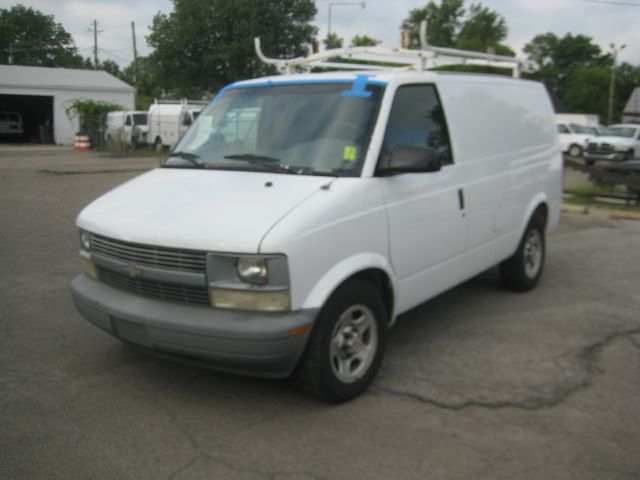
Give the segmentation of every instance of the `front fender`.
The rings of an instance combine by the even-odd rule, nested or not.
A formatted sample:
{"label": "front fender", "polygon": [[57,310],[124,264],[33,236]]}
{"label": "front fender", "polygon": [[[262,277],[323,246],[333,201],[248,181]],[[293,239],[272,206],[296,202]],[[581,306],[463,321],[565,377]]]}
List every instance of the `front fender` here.
{"label": "front fender", "polygon": [[[344,259],[335,265],[322,276],[312,289],[303,302],[302,309],[313,308],[321,308],[338,286],[348,279],[356,274],[365,270],[376,269],[383,271],[389,279],[392,287],[394,298],[394,305],[397,305],[397,298],[396,277],[392,267],[386,258],[378,253],[370,252],[364,252]],[[393,316],[395,319],[395,312]]]}

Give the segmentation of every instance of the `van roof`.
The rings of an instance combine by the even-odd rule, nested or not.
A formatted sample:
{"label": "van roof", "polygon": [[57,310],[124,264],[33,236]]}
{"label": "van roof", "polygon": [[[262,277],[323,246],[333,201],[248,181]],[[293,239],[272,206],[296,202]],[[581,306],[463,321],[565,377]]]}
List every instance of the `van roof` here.
{"label": "van roof", "polygon": [[354,82],[358,77],[367,76],[367,83],[376,83],[385,84],[410,81],[428,81],[435,82],[469,80],[480,82],[529,82],[528,80],[516,79],[505,75],[443,71],[424,71],[420,72],[404,70],[386,70],[384,71],[335,71],[329,72],[271,76],[236,82],[228,86],[227,88],[257,86],[265,85],[336,82]]}

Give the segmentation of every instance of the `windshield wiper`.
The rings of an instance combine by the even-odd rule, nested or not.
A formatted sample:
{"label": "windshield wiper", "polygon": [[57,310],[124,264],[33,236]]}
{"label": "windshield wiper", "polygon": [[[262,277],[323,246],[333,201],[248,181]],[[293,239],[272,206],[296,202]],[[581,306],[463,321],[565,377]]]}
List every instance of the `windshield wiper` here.
{"label": "windshield wiper", "polygon": [[280,163],[282,161],[278,158],[262,155],[258,155],[246,153],[247,154],[232,154],[223,156],[225,159],[238,160],[244,160],[248,161],[252,163],[269,162],[276,162]]}
{"label": "windshield wiper", "polygon": [[[175,151],[170,153],[168,158],[175,157],[186,160],[199,168],[207,168],[207,166],[199,160],[200,156],[196,154],[183,151]],[[174,165],[166,165],[163,166],[170,168],[182,168]]]}

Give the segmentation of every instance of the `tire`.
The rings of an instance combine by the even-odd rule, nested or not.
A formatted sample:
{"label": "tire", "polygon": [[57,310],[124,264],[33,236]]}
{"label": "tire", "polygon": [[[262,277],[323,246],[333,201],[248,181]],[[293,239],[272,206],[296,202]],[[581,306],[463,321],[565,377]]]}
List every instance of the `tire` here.
{"label": "tire", "polygon": [[633,160],[634,156],[634,151],[632,150],[628,150],[624,155],[624,159],[623,160],[625,161],[629,160]]}
{"label": "tire", "polygon": [[570,156],[575,157],[582,157],[583,153],[583,148],[578,145],[574,144],[569,147],[569,148],[568,152]]}
{"label": "tire", "polygon": [[157,137],[154,143],[154,147],[155,151],[160,153],[164,151],[164,147],[162,143],[162,141],[160,137]]}
{"label": "tire", "polygon": [[530,221],[526,228],[522,238],[514,255],[500,264],[500,274],[502,282],[505,288],[515,291],[522,292],[531,290],[536,286],[543,271],[546,250],[545,241],[545,221],[543,216],[539,214],[535,214]]}
{"label": "tire", "polygon": [[349,400],[361,394],[370,385],[380,366],[386,345],[387,313],[379,291],[365,280],[355,279],[344,284],[335,291],[322,309],[316,321],[304,353],[295,371],[295,377],[302,390],[308,394],[323,401],[337,403]]}

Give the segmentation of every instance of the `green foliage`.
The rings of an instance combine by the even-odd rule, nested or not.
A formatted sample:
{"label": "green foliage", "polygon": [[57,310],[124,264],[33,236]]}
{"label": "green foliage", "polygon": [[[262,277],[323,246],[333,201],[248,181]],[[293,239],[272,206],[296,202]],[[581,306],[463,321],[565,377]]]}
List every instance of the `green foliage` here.
{"label": "green foliage", "polygon": [[351,43],[351,47],[355,47],[376,46],[381,43],[379,40],[373,38],[366,35],[357,35],[352,38]]}
{"label": "green foliage", "polygon": [[326,50],[327,49],[333,49],[342,48],[343,46],[343,39],[337,36],[337,34],[333,33],[328,34],[323,41]]}
{"label": "green foliage", "polygon": [[111,60],[108,59],[104,61],[99,63],[98,68],[99,70],[103,70],[109,73],[114,76],[118,77],[120,74],[120,69],[119,65],[115,62]]}
{"label": "green foliage", "polygon": [[36,10],[21,5],[17,5],[9,9],[0,9],[0,64],[9,64],[12,56],[12,63],[16,65],[70,68],[83,68],[83,59],[78,53],[74,42],[70,34],[60,24],[55,22],[53,16],[44,14]]}
{"label": "green foliage", "polygon": [[102,143],[104,124],[107,112],[125,110],[123,106],[110,102],[89,100],[85,99],[73,99],[65,108],[67,116],[71,120],[79,117],[80,133],[85,135],[89,135],[91,140],[92,145],[96,146]]}
{"label": "green foliage", "polygon": [[441,5],[437,5],[434,1],[430,1],[425,7],[413,9],[409,12],[409,17],[402,22],[402,29],[410,29],[409,48],[415,49],[420,48],[419,31],[420,23],[424,20],[428,21],[427,39],[429,43],[436,46],[451,47],[455,45],[457,37],[465,11],[463,7],[464,0],[442,0]]}
{"label": "green foliage", "polygon": [[505,19],[499,14],[480,4],[472,4],[469,10],[467,19],[463,23],[456,40],[456,47],[461,49],[486,52],[490,48],[497,50],[501,43],[506,37],[508,32]]}
{"label": "green foliage", "polygon": [[[153,103],[154,99],[163,97],[163,91],[159,84],[156,64],[147,57],[138,57],[138,73],[136,103],[136,109],[143,110],[148,110],[149,106]],[[133,62],[123,69],[120,74],[121,79],[130,85],[136,86],[135,66]]]}
{"label": "green foliage", "polygon": [[[402,28],[410,30],[409,41],[409,48],[420,49],[419,30],[421,21],[427,20],[427,40],[430,45],[482,52],[492,52],[500,55],[515,56],[515,52],[509,47],[501,43],[505,40],[508,32],[505,19],[499,13],[479,4],[472,4],[467,12],[464,7],[464,0],[443,0],[439,6],[434,1],[430,1],[425,7],[411,10],[408,18],[403,21]],[[505,71],[484,67],[475,67],[461,66],[453,69],[460,71],[477,71],[495,73],[501,73]]]}
{"label": "green foliage", "polygon": [[200,96],[205,92],[212,92],[233,81],[273,73],[274,69],[261,63],[254,52],[253,37],[260,36],[264,53],[276,57],[297,56],[308,53],[308,46],[317,30],[311,23],[316,13],[315,3],[311,0],[174,0],[174,11],[168,14],[159,13],[155,15],[147,41],[155,50],[148,59],[154,64],[159,87],[175,96]]}
{"label": "green foliage", "polygon": [[[603,122],[607,122],[608,97],[613,61],[612,55],[603,53],[598,45],[594,44],[592,38],[582,35],[567,34],[561,38],[550,32],[536,36],[523,48],[529,59],[537,62],[540,68],[532,77],[544,82],[552,95],[557,101],[561,110],[579,113],[597,113]],[[624,63],[616,67],[616,85],[613,109],[615,121],[620,119],[623,108],[634,87],[640,83],[640,69]]]}

